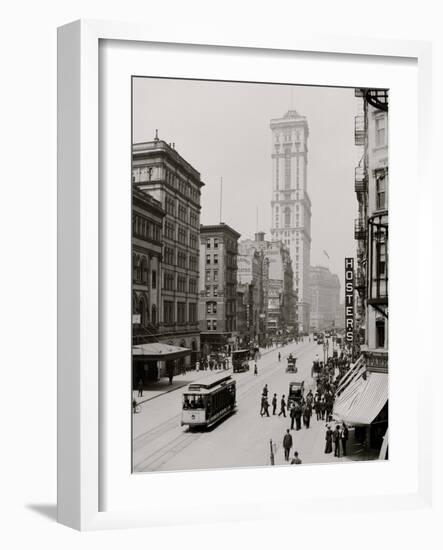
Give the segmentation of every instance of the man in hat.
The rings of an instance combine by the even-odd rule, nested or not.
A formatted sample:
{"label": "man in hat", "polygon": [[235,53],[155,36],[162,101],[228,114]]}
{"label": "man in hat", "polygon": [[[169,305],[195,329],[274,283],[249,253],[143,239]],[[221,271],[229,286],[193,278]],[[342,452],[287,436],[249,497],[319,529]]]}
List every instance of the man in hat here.
{"label": "man in hat", "polygon": [[276,414],[277,402],[277,395],[278,394],[274,393],[272,401],[272,408],[273,406],[272,414],[274,415]]}
{"label": "man in hat", "polygon": [[293,442],[291,434],[289,429],[287,429],[285,435],[283,439],[283,445],[285,456],[285,461],[289,461],[290,448],[291,450],[293,443]]}
{"label": "man in hat", "polygon": [[286,417],[286,403],[284,394],[283,393],[281,400],[280,407],[280,411],[278,415],[279,416],[284,415],[282,416]]}

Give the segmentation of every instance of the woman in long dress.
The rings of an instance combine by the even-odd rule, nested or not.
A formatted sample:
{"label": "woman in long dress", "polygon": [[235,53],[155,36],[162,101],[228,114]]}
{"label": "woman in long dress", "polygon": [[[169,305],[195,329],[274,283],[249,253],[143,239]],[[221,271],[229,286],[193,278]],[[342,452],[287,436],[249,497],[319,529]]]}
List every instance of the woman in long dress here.
{"label": "woman in long dress", "polygon": [[333,433],[330,427],[328,425],[325,438],[326,440],[325,453],[327,454],[332,453],[332,439]]}

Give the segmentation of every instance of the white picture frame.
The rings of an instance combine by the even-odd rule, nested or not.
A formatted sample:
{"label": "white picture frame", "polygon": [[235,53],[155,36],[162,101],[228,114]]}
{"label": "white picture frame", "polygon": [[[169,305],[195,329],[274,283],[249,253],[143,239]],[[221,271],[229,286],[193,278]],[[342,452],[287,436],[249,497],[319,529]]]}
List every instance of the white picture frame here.
{"label": "white picture frame", "polygon": [[[102,255],[101,234],[106,225],[100,223],[103,207],[100,184],[99,162],[101,149],[99,120],[101,109],[99,91],[100,69],[100,42],[111,41],[130,46],[138,44],[194,45],[204,51],[208,46],[229,49],[229,56],[259,51],[280,55],[284,65],[287,52],[300,52],[311,57],[328,55],[344,58],[389,59],[392,65],[407,59],[417,65],[418,96],[411,92],[418,117],[418,163],[420,186],[422,193],[418,230],[431,232],[431,221],[423,211],[433,196],[429,162],[431,131],[430,87],[431,79],[431,45],[425,42],[299,35],[282,38],[254,36],[252,29],[244,39],[221,32],[218,36],[187,36],[186,29],[168,36],[142,25],[96,21],[78,21],[59,28],[58,38],[58,282],[58,521],[71,527],[82,530],[255,518],[259,517],[266,502],[292,499],[284,491],[267,489],[259,496],[252,491],[249,497],[240,494],[237,506],[207,509],[203,507],[180,511],[180,504],[174,506],[170,499],[148,501],[144,507],[131,501],[130,490],[110,507],[104,506],[101,485],[110,482],[109,473],[113,467],[103,467],[103,452],[108,448],[101,430],[107,409],[100,403],[108,398],[101,377],[103,358],[100,347],[101,329],[101,303],[107,295],[100,285]],[[352,483],[342,493],[326,499],[326,493],[315,490],[311,499],[303,497],[308,509],[312,504],[317,512],[332,507],[344,511],[353,509],[357,502],[362,511],[414,508],[430,507],[432,494],[431,443],[430,425],[425,420],[425,383],[429,384],[432,362],[423,361],[416,393],[418,405],[413,423],[417,428],[414,463],[416,474],[407,488],[382,495],[378,493],[353,494]],[[236,470],[217,473],[217,483],[241,483],[240,477],[249,479],[251,486],[262,479],[284,487],[291,473],[283,469],[257,469],[252,473]],[[199,476],[203,484],[216,478],[213,472],[186,473],[146,477],[142,483],[156,485],[160,479],[169,491],[178,490],[192,476]],[[417,243],[413,251],[426,265],[433,251],[426,248],[419,250]],[[425,273],[420,269],[413,280],[420,285],[425,279]],[[379,469],[368,475],[382,475]],[[411,307],[420,308],[418,301]]]}

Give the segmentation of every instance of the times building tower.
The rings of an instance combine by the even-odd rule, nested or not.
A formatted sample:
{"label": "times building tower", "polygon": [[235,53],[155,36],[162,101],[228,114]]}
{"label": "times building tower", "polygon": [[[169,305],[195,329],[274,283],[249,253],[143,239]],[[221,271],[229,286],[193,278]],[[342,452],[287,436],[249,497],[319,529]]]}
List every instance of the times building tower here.
{"label": "times building tower", "polygon": [[298,332],[309,332],[310,324],[310,260],[311,238],[311,203],[307,190],[307,160],[308,151],[307,142],[309,134],[308,124],[305,116],[299,115],[296,110],[289,110],[282,118],[272,119],[270,125],[272,132],[272,178],[273,184],[271,205],[272,211],[271,234],[274,241],[282,241],[289,249],[293,267],[295,287],[298,297],[297,308]]}

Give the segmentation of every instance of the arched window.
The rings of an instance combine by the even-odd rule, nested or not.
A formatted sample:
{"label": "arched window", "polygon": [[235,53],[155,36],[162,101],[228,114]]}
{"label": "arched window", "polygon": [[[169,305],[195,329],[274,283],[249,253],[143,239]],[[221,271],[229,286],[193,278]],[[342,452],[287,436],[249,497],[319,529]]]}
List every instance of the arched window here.
{"label": "arched window", "polygon": [[154,324],[158,323],[157,322],[157,310],[156,305],[152,305],[151,314],[151,322]]}
{"label": "arched window", "polygon": [[289,207],[286,207],[284,213],[284,219],[285,227],[290,227],[291,223],[291,212]]}
{"label": "arched window", "polygon": [[147,284],[148,282],[148,266],[147,261],[145,257],[142,257],[140,264],[140,278],[142,282],[143,283]]}
{"label": "arched window", "polygon": [[149,310],[146,299],[142,296],[139,301],[139,306],[140,322],[143,327],[149,323]]}
{"label": "arched window", "polygon": [[139,281],[140,279],[140,257],[134,254],[133,257],[133,280],[135,281]]}
{"label": "arched window", "polygon": [[145,307],[144,300],[142,299],[140,299],[138,307],[138,312],[140,315],[140,324],[143,325],[145,324]]}

